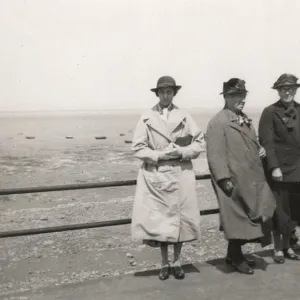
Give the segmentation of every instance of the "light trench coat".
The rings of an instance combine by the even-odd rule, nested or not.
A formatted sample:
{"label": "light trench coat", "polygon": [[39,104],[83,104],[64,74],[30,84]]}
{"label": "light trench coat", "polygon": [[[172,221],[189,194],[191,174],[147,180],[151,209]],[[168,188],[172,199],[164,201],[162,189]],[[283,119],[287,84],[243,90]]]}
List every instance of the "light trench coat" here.
{"label": "light trench coat", "polygon": [[[204,136],[188,113],[174,105],[166,122],[162,119],[157,105],[149,111],[143,114],[138,123],[134,132],[132,148],[136,157],[143,161],[138,173],[136,190],[133,208],[132,221],[132,240],[165,242],[169,243],[186,242],[201,238],[200,225],[200,208],[197,200],[195,175],[191,160],[197,158],[201,152],[205,152],[205,147]],[[164,150],[178,137],[183,137],[191,134],[193,137],[191,144],[181,148],[183,158],[165,161],[159,160],[158,151]]]}

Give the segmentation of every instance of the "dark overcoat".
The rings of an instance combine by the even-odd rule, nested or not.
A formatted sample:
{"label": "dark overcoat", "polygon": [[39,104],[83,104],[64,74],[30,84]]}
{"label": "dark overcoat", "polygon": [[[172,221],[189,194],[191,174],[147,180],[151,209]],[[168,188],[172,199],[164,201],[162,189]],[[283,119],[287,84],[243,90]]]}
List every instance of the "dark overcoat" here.
{"label": "dark overcoat", "polygon": [[296,111],[296,119],[295,126],[291,128],[288,122],[288,117],[285,112],[285,108],[281,101],[277,101],[277,102],[265,108],[262,113],[259,124],[259,137],[261,145],[266,149],[267,159],[267,163],[266,167],[270,176],[270,174],[273,169],[279,167],[283,174],[283,182],[300,182],[300,107],[299,103],[294,102],[294,106]]}
{"label": "dark overcoat", "polygon": [[[274,213],[276,202],[265,177],[262,163],[258,153],[260,147],[253,126],[248,127],[245,123],[241,126],[236,123],[236,115],[231,111],[227,109],[223,109],[210,121],[207,130],[207,156],[213,184],[217,197],[220,209],[220,222],[227,239],[237,239],[252,240],[262,238],[266,236],[265,227],[261,221],[263,217],[268,223]],[[230,178],[234,185],[233,193],[229,198],[219,186],[218,182],[226,178]]]}

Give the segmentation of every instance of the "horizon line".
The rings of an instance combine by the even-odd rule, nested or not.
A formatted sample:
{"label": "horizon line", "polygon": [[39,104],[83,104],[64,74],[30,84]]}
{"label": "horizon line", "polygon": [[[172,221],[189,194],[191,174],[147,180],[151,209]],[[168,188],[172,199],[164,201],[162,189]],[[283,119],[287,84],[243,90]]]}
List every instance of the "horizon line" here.
{"label": "horizon line", "polygon": [[[53,110],[49,109],[41,110],[1,110],[0,108],[0,113],[48,113],[54,112],[52,113],[69,112],[88,112],[115,111],[141,111],[149,108],[145,107],[145,108],[141,107],[139,108],[109,108],[99,109],[101,108],[93,109],[67,109]],[[185,109],[189,110],[210,109],[220,109],[220,106],[206,106],[188,107],[181,106],[179,107]],[[245,109],[261,109],[265,107],[263,106],[251,106]]]}

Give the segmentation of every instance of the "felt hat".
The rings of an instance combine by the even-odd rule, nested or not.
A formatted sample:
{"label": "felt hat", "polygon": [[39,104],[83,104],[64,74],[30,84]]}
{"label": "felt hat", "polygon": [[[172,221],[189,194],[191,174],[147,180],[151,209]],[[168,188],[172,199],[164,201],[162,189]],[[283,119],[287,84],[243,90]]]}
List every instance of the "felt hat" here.
{"label": "felt hat", "polygon": [[223,92],[219,94],[244,94],[248,92],[245,87],[245,81],[238,78],[232,78],[228,81],[223,83]]}
{"label": "felt hat", "polygon": [[167,87],[171,87],[175,89],[176,93],[181,87],[181,86],[176,85],[175,79],[169,76],[163,76],[158,79],[156,88],[152,88],[151,91],[157,93],[157,91],[161,88]]}
{"label": "felt hat", "polygon": [[285,73],[281,75],[274,84],[272,88],[274,89],[278,89],[285,86],[300,87],[300,84],[296,82],[298,81],[298,79],[297,77],[291,74],[289,74]]}

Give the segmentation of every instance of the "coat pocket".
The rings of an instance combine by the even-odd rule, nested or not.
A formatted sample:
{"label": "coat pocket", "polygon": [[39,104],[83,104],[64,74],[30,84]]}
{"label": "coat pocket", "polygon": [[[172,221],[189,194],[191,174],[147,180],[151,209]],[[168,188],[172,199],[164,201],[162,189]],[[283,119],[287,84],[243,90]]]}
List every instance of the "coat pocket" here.
{"label": "coat pocket", "polygon": [[158,168],[160,169],[150,172],[146,172],[145,175],[145,179],[150,189],[153,189],[154,192],[165,192],[165,195],[167,198],[168,194],[166,193],[171,193],[178,190],[179,186],[177,172],[173,169],[175,168],[165,167],[163,166]]}
{"label": "coat pocket", "polygon": [[245,185],[241,186],[237,185],[234,189],[232,194],[232,198],[243,211],[252,222],[256,223],[261,221],[262,213],[262,209],[260,201],[260,195],[262,187],[264,183],[262,182],[245,182]]}
{"label": "coat pocket", "polygon": [[254,181],[248,185],[248,189],[243,190],[243,195],[238,195],[241,202],[245,212],[250,220],[255,223],[260,222],[264,219],[268,219],[273,216],[276,205],[275,198],[266,181]]}

